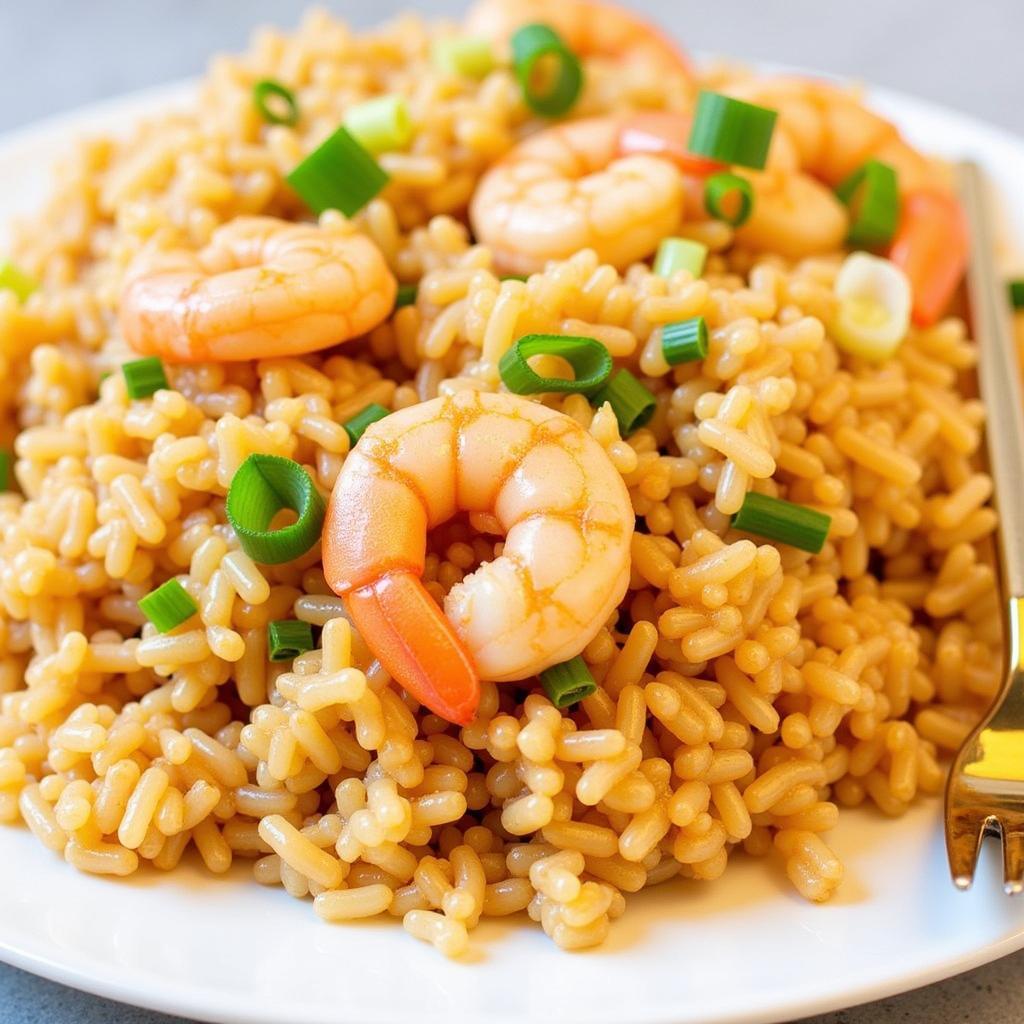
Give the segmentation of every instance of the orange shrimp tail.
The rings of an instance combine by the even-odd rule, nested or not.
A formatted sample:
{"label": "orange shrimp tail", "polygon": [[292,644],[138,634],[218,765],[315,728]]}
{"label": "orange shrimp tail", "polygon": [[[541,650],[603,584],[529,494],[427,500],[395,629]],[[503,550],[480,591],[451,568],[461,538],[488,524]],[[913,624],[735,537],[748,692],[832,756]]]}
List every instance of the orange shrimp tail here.
{"label": "orange shrimp tail", "polygon": [[354,626],[392,677],[419,702],[441,717],[456,724],[465,725],[474,720],[480,699],[480,681],[470,656],[436,603],[426,590],[418,576],[398,570],[381,577],[369,584],[350,591],[344,599]]}
{"label": "orange shrimp tail", "polygon": [[661,157],[674,163],[683,173],[697,177],[704,177],[727,168],[726,164],[688,152],[687,147],[693,119],[688,115],[670,112],[640,112],[623,119],[618,141],[618,152],[620,156],[646,154]]}
{"label": "orange shrimp tail", "polygon": [[924,326],[934,324],[946,311],[966,269],[969,246],[966,217],[955,195],[932,189],[921,189],[904,196],[900,223],[889,252],[889,259],[905,272],[911,285],[913,301],[912,315],[915,325]]}

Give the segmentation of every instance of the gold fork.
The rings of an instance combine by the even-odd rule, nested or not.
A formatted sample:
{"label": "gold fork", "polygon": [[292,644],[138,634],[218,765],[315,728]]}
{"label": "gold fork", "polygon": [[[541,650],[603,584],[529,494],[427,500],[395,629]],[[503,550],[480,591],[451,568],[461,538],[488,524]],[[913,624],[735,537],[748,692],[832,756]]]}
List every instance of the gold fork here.
{"label": "gold fork", "polygon": [[987,414],[986,438],[997,506],[1000,513],[999,548],[1005,619],[1005,680],[991,711],[965,742],[955,760],[946,789],[946,845],[953,882],[962,890],[971,886],[982,839],[987,832],[1002,837],[1005,891],[1011,895],[1024,891],[1024,517],[1019,506],[1024,460],[1024,411],[1018,365],[1004,285],[995,269],[992,223],[986,208],[982,175],[976,164],[965,162],[957,167],[960,191],[970,228],[971,258],[966,277],[974,331],[979,350],[978,379]]}

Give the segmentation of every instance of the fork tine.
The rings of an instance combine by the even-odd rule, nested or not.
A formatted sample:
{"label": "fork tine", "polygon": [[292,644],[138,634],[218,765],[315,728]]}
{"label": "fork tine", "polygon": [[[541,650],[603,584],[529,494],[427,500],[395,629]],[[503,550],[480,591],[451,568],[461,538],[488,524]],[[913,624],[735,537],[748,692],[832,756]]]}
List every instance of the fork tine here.
{"label": "fork tine", "polygon": [[951,874],[955,885],[962,890],[968,889],[972,883],[982,840],[990,818],[977,808],[969,807],[949,808],[947,819],[946,845]]}
{"label": "fork tine", "polygon": [[1004,865],[1004,888],[1007,894],[1016,895],[1024,891],[1024,828],[1019,825],[1013,826],[1007,825],[1004,821],[1002,829],[1003,861]]}

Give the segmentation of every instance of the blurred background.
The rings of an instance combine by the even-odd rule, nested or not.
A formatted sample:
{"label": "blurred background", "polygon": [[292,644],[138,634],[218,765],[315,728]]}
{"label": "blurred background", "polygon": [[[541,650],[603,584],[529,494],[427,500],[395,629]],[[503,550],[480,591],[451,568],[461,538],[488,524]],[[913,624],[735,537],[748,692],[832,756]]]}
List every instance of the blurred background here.
{"label": "blurred background", "polygon": [[[1024,82],[1024,0],[714,0],[626,0],[626,5],[657,18],[692,49],[814,67],[909,91],[1024,133],[1024,105],[1019,102]],[[0,0],[0,131],[113,95],[199,73],[213,51],[242,49],[253,26],[266,22],[293,26],[308,0]],[[323,4],[359,25],[380,20],[402,8],[415,7],[429,14],[459,15],[467,0],[330,0]]]}

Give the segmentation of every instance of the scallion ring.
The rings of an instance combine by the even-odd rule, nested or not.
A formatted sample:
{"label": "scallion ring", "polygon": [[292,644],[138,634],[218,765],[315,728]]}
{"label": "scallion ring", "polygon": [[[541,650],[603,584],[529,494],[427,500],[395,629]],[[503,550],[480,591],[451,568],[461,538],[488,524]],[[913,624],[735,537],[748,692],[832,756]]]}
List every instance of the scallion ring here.
{"label": "scallion ring", "polygon": [[[279,564],[298,558],[314,547],[319,539],[325,511],[325,503],[306,470],[296,462],[280,456],[254,453],[245,460],[235,473],[229,488],[226,504],[226,515],[246,553],[258,563]],[[279,529],[270,529],[270,523],[281,509],[292,509],[297,517],[295,522]]]}
{"label": "scallion ring", "polygon": [[708,250],[704,244],[690,239],[672,237],[663,239],[659,246],[653,265],[653,273],[664,278],[671,278],[678,270],[687,269],[694,278],[699,278],[703,272]]}
{"label": "scallion ring", "polygon": [[[613,366],[612,357],[605,346],[591,338],[542,334],[531,334],[520,338],[502,357],[499,364],[499,372],[503,382],[510,391],[519,395],[553,392],[590,394],[603,386],[610,376]],[[528,359],[540,355],[555,356],[567,361],[574,371],[574,379],[540,376],[529,364]]]}
{"label": "scallion ring", "polygon": [[1008,282],[1008,291],[1011,304],[1015,310],[1019,310],[1024,309],[1024,279],[1016,279]]}
{"label": "scallion ring", "polygon": [[265,79],[256,83],[253,88],[253,102],[261,117],[270,124],[295,126],[301,117],[297,101],[292,91],[275,80]]}
{"label": "scallion ring", "polygon": [[568,661],[553,666],[541,672],[539,676],[542,685],[551,702],[558,708],[562,709],[575,704],[596,692],[597,686],[594,679],[582,657],[576,656]]}
{"label": "scallion ring", "polygon": [[267,629],[267,647],[269,660],[273,662],[291,660],[301,654],[314,648],[314,639],[310,623],[298,620],[277,620],[269,623]]}
{"label": "scallion ring", "polygon": [[177,579],[172,578],[138,600],[138,608],[161,633],[166,633],[180,625],[198,612],[198,605]]}
{"label": "scallion ring", "polygon": [[36,281],[10,261],[0,259],[0,290],[9,290],[13,292],[19,303],[23,303],[38,286]]}
{"label": "scallion ring", "polygon": [[598,409],[605,401],[610,403],[619,425],[621,435],[625,438],[648,423],[656,410],[656,398],[632,373],[625,369],[620,369],[610,380],[606,386],[589,398],[591,405]]}
{"label": "scallion ring", "polygon": [[776,111],[745,102],[724,94],[703,90],[699,95],[687,147],[690,152],[729,164],[761,170],[765,166],[777,115]]}
{"label": "scallion ring", "polygon": [[438,40],[434,45],[431,52],[431,58],[434,65],[444,72],[460,77],[479,80],[485,77],[497,65],[490,40],[482,36],[457,36]]}
{"label": "scallion ring", "polygon": [[344,117],[344,125],[354,139],[371,154],[404,149],[413,136],[413,125],[405,99],[399,95],[388,94],[366,101],[351,108]]}
{"label": "scallion ring", "polygon": [[398,286],[394,307],[396,309],[415,304],[417,300],[418,292],[418,285],[405,283]]}
{"label": "scallion ring", "polygon": [[[583,73],[580,61],[554,29],[544,24],[529,24],[518,29],[511,38],[511,45],[514,69],[525,102],[535,113],[551,118],[562,116],[574,105],[582,89]],[[538,83],[537,78],[544,76],[546,83]],[[553,61],[554,69],[548,66]]]}
{"label": "scallion ring", "polygon": [[338,209],[348,217],[353,216],[381,191],[389,180],[388,176],[371,155],[344,127],[340,127],[287,175],[287,181],[313,211],[318,215],[328,209]]}
{"label": "scallion ring", "polygon": [[708,330],[704,317],[698,316],[686,320],[665,324],[662,329],[662,353],[665,360],[670,366],[699,360],[705,358],[708,351]]}
{"label": "scallion ring", "polygon": [[899,223],[900,203],[897,174],[894,167],[872,158],[846,178],[836,189],[836,194],[849,210],[850,220],[847,242],[852,245],[876,248],[885,247],[892,239]]}
{"label": "scallion ring", "polygon": [[168,388],[168,384],[162,362],[158,357],[152,356],[124,363],[121,368],[128,397],[134,400],[149,397],[159,390]]}
{"label": "scallion ring", "polygon": [[749,217],[753,208],[754,198],[753,187],[748,180],[731,172],[724,171],[711,175],[706,179],[704,191],[704,202],[707,213],[713,217],[726,223],[733,227],[740,227]]}
{"label": "scallion ring", "polygon": [[732,520],[732,526],[736,529],[795,547],[816,554],[822,550],[831,525],[831,517],[815,509],[751,491],[746,494],[743,504]]}
{"label": "scallion ring", "polygon": [[350,443],[354,446],[372,423],[379,421],[390,415],[390,410],[377,403],[371,403],[342,425],[349,435]]}

